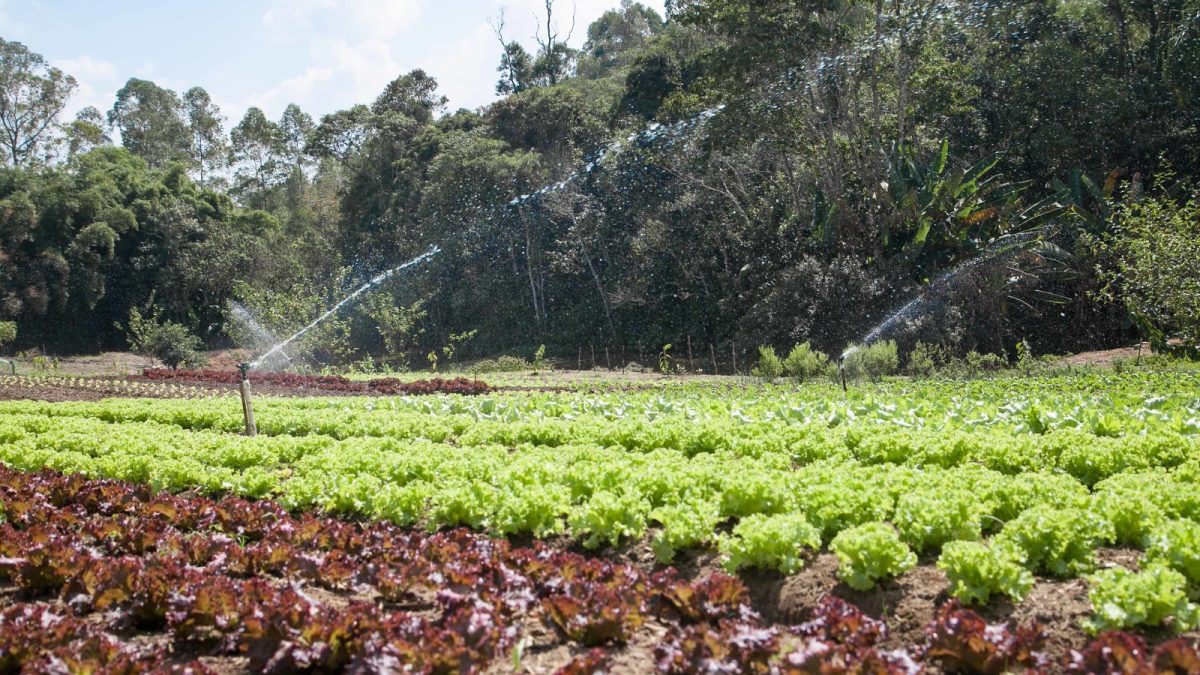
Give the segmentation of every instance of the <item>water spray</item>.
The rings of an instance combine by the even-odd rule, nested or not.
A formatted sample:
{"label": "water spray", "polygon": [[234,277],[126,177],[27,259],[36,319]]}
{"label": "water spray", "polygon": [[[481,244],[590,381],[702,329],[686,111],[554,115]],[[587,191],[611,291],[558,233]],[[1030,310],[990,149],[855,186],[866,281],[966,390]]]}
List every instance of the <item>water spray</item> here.
{"label": "water spray", "polygon": [[252,405],[249,378],[250,363],[243,362],[237,366],[240,377],[240,391],[245,423],[245,435],[251,437],[256,436],[257,432],[254,417]]}
{"label": "water spray", "polygon": [[16,374],[16,365],[15,361],[0,358],[0,361],[9,364],[12,372],[11,373],[14,377]]}

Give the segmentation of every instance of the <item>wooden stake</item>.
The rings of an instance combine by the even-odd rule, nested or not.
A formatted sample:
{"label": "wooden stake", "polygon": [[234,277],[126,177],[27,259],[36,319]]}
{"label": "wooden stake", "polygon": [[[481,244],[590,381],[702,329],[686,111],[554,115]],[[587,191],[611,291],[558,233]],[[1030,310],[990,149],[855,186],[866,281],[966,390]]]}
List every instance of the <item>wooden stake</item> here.
{"label": "wooden stake", "polygon": [[242,379],[240,386],[240,390],[243,408],[245,423],[245,435],[251,437],[256,436],[257,432],[252,405],[249,379]]}
{"label": "wooden stake", "polygon": [[597,365],[596,357],[596,353],[595,349],[594,344],[591,344],[591,366],[594,371]]}
{"label": "wooden stake", "polygon": [[582,347],[578,345],[577,350],[577,370],[582,370]]}
{"label": "wooden stake", "polygon": [[713,370],[713,374],[715,375],[719,374],[717,359],[715,353],[715,349],[714,345],[710,341],[710,355],[712,363]]}
{"label": "wooden stake", "polygon": [[736,346],[735,342],[731,340],[732,367],[734,376],[738,373],[737,368],[737,363],[736,356],[737,358],[736,350]]}
{"label": "wooden stake", "polygon": [[606,366],[608,370],[612,370],[611,360],[609,350],[609,348],[606,344],[605,348]]}

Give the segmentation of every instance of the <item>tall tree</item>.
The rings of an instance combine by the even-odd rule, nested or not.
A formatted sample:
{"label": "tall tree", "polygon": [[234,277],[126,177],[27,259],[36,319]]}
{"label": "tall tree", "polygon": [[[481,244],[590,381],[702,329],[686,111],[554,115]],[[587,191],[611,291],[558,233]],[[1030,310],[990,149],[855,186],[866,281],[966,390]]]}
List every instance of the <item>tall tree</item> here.
{"label": "tall tree", "polygon": [[531,86],[533,77],[533,58],[519,42],[507,40],[504,35],[506,20],[503,6],[496,21],[490,21],[494,33],[502,49],[500,65],[496,68],[500,76],[495,88],[495,94],[503,96],[518,93]]}
{"label": "tall tree", "polygon": [[74,157],[88,152],[98,147],[110,144],[111,140],[106,132],[105,123],[102,113],[93,106],[87,106],[78,112],[74,121],[65,126],[65,130],[68,152],[68,157]]}
{"label": "tall tree", "polygon": [[315,125],[311,116],[303,111],[298,105],[292,103],[287,106],[283,112],[279,124],[284,155],[292,173],[303,170],[309,161],[305,151],[309,141],[315,129]]}
{"label": "tall tree", "polygon": [[118,91],[115,104],[108,114],[109,123],[120,132],[122,145],[145,160],[151,167],[160,168],[173,161],[190,162],[191,139],[188,126],[183,116],[182,103],[176,93],[147,80],[132,78]]}
{"label": "tall tree", "polygon": [[76,80],[59,69],[49,65],[41,55],[30,51],[23,43],[6,41],[0,38],[0,131],[5,152],[5,162],[13,166],[20,166],[36,155],[37,150],[55,126],[59,115],[77,86]]}
{"label": "tall tree", "polygon": [[592,78],[603,77],[614,69],[627,63],[656,35],[664,29],[664,22],[659,14],[641,3],[630,0],[623,0],[620,8],[607,11],[588,27],[587,38],[580,55],[578,69],[581,76]]}
{"label": "tall tree", "polygon": [[321,121],[311,133],[305,151],[318,159],[335,159],[340,162],[345,163],[358,154],[369,136],[372,113],[366,105],[358,104],[348,109],[338,111],[322,116]]}
{"label": "tall tree", "polygon": [[224,119],[219,108],[211,99],[208,93],[202,87],[193,87],[183,95],[183,113],[187,121],[191,139],[190,152],[193,167],[195,167],[199,184],[207,188],[214,174],[224,166],[227,156],[227,149],[223,124]]}
{"label": "tall tree", "polygon": [[553,86],[564,80],[572,74],[578,51],[571,48],[568,44],[573,35],[575,27],[575,16],[572,12],[570,28],[564,38],[554,20],[554,0],[544,0],[545,11],[544,36],[540,25],[536,31],[535,38],[539,46],[537,57],[533,65],[533,75],[542,85]]}
{"label": "tall tree", "polygon": [[259,107],[251,107],[240,122],[232,129],[230,155],[235,171],[234,187],[233,192],[254,208],[262,208],[267,205],[269,191],[280,184],[286,176],[287,169],[283,160],[285,151],[283,131],[278,124],[268,119]]}

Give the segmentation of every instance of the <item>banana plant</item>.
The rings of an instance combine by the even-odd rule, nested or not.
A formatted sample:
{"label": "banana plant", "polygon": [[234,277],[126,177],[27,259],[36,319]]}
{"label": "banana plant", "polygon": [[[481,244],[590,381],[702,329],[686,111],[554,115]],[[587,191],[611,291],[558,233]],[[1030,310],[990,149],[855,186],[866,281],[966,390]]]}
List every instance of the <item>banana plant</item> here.
{"label": "banana plant", "polygon": [[943,140],[936,156],[924,160],[911,144],[894,146],[889,154],[887,191],[898,213],[899,230],[893,233],[886,223],[880,233],[883,249],[916,258],[929,248],[936,252],[951,251],[954,255],[971,254],[978,246],[1000,235],[1038,227],[1061,212],[1061,207],[1053,198],[1026,205],[1021,195],[1029,183],[1008,181],[993,171],[1000,160],[1000,156],[991,156],[967,168],[956,169],[951,166],[948,141]]}

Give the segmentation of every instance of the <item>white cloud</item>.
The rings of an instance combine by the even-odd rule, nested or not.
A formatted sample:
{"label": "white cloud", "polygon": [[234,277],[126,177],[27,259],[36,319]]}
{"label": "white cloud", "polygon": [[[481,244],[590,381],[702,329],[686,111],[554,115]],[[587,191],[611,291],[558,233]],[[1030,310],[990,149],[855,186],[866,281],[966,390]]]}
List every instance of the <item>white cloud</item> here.
{"label": "white cloud", "polygon": [[421,14],[424,0],[278,0],[263,14],[262,21],[275,38],[289,41],[300,40],[310,35],[317,26],[324,32],[335,26],[338,33],[381,38],[391,38],[410,28]]}
{"label": "white cloud", "polygon": [[230,125],[236,124],[240,119],[240,112],[252,107],[259,107],[270,117],[278,117],[286,105],[293,102],[304,103],[313,100],[317,91],[333,79],[334,72],[331,68],[310,66],[301,74],[284,80],[272,87],[240,101],[229,103],[217,102],[224,114],[239,115],[236,119],[229,120]]}
{"label": "white cloud", "polygon": [[499,61],[499,48],[490,26],[484,21],[457,40],[449,43],[430,46],[429,52],[438,56],[427,58],[418,65],[438,80],[440,90],[449,100],[449,110],[453,111],[461,107],[474,109],[495,99],[494,88],[499,76],[495,69]]}
{"label": "white cloud", "polygon": [[52,65],[74,77],[78,83],[78,89],[68,102],[60,119],[66,121],[72,119],[77,112],[86,106],[94,106],[103,113],[112,105],[119,82],[118,71],[114,63],[88,55],[73,58],[53,60]]}

